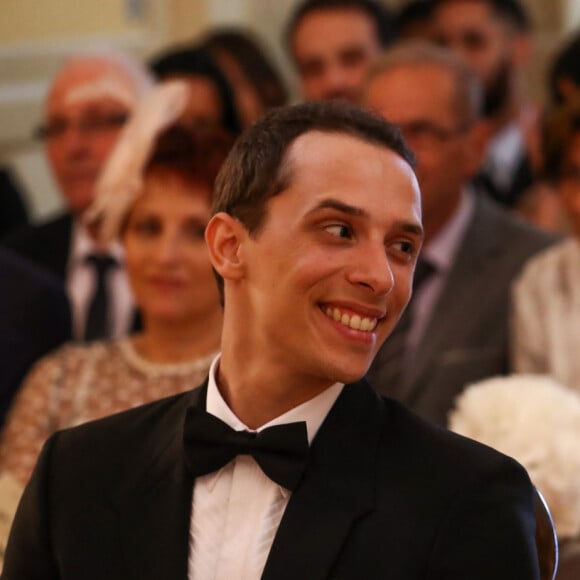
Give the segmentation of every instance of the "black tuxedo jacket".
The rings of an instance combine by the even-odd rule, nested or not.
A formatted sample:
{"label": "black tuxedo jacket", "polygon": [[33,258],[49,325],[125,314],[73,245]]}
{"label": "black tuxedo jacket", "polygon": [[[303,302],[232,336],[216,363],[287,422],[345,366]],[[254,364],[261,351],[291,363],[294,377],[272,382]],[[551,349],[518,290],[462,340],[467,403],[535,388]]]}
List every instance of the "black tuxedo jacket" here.
{"label": "black tuxedo jacket", "polygon": [[4,248],[0,248],[0,426],[16,391],[25,375],[36,360],[71,337],[71,316],[68,300],[59,280]]}
{"label": "black tuxedo jacket", "polygon": [[[346,386],[313,441],[307,471],[290,498],[262,575],[265,580],[370,579],[523,580],[539,578],[534,540],[533,489],[523,468],[513,460],[479,444],[426,424],[394,401],[380,397],[364,382]],[[183,425],[186,409],[200,398],[200,389],[54,435],[47,443],[19,507],[8,544],[3,575],[4,580],[60,579],[65,580],[186,580],[189,528],[193,481],[183,461]]]}

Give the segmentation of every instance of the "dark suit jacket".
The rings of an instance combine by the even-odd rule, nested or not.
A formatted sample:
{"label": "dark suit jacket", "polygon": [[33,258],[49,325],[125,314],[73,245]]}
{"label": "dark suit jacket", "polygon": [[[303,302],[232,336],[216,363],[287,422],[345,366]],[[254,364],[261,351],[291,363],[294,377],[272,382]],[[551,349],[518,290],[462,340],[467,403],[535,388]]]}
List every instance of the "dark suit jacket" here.
{"label": "dark suit jacket", "polygon": [[[394,401],[379,397],[365,382],[346,386],[313,441],[307,471],[290,498],[262,575],[267,580],[366,579],[525,580],[538,578],[532,486],[523,468],[513,460],[472,441],[428,425]],[[193,482],[183,461],[183,424],[187,407],[205,397],[200,389],[54,435],[47,443],[19,507],[8,544],[2,578],[6,580],[162,580],[186,580],[190,513]]]}
{"label": "dark suit jacket", "polygon": [[20,188],[14,179],[9,169],[5,167],[0,167],[0,238],[4,236],[9,232],[28,225],[28,212],[24,197]]}
{"label": "dark suit jacket", "polygon": [[378,356],[367,377],[380,393],[396,398],[423,417],[441,426],[447,425],[447,415],[455,399],[468,383],[509,372],[509,317],[511,284],[528,258],[557,240],[556,236],[544,233],[517,220],[488,200],[477,198],[473,219],[467,229],[446,282],[436,303],[408,370],[398,385],[391,385],[382,380]]}
{"label": "dark suit jacket", "polygon": [[5,249],[0,248],[0,425],[15,393],[26,373],[36,360],[71,337],[71,318],[69,304],[60,281],[37,267]]}
{"label": "dark suit jacket", "polygon": [[2,240],[2,244],[22,256],[49,270],[63,281],[66,276],[66,269],[69,257],[72,232],[73,219],[71,214],[65,214],[41,224],[28,226],[12,233]]}
{"label": "dark suit jacket", "polygon": [[[15,232],[2,240],[2,245],[43,267],[59,277],[64,283],[67,275],[67,267],[70,253],[73,222],[72,214],[66,214],[41,224],[29,226]],[[131,321],[130,332],[140,331],[142,327],[142,321],[139,312],[135,309]]]}

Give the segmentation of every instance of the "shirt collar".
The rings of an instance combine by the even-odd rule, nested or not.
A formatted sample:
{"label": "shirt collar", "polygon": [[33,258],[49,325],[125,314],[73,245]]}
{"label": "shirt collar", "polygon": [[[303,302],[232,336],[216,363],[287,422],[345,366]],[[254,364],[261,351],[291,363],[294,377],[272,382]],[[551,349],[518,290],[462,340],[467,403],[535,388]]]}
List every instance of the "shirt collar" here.
{"label": "shirt collar", "polygon": [[[212,362],[209,372],[206,400],[206,411],[221,420],[236,431],[244,430],[258,432],[271,426],[302,421],[306,421],[308,441],[311,444],[322,423],[342,391],[344,384],[336,383],[315,397],[303,403],[268,422],[256,430],[249,429],[231,410],[223,398],[217,386],[216,375],[221,355],[219,353]],[[206,482],[210,491],[214,489],[218,479],[225,468],[225,466],[212,474],[208,474]],[[281,486],[277,486],[282,497],[289,498],[290,492]]]}
{"label": "shirt collar", "polygon": [[255,430],[248,428],[231,410],[221,395],[217,386],[216,375],[221,355],[217,355],[210,368],[208,382],[206,405],[206,411],[220,419],[234,430],[260,431],[272,426],[302,421],[306,422],[308,439],[309,444],[311,444],[325,418],[342,391],[344,384],[336,383],[311,399],[275,418]]}
{"label": "shirt collar", "polygon": [[[71,243],[70,261],[71,265],[83,265],[87,256],[96,253],[102,252],[89,234],[87,229],[81,220],[75,218],[73,221]],[[117,259],[118,263],[123,263],[124,254],[122,246],[117,240],[108,247],[108,254]]]}
{"label": "shirt collar", "polygon": [[512,121],[500,131],[490,139],[488,146],[484,167],[492,176],[493,181],[504,187],[509,187],[513,174],[525,151],[525,143],[523,134],[520,126],[516,121]]}
{"label": "shirt collar", "polygon": [[422,250],[422,255],[433,264],[438,272],[448,272],[451,268],[457,251],[460,245],[473,214],[475,206],[475,195],[470,188],[465,188],[462,192],[460,202],[457,208],[445,225],[431,240]]}

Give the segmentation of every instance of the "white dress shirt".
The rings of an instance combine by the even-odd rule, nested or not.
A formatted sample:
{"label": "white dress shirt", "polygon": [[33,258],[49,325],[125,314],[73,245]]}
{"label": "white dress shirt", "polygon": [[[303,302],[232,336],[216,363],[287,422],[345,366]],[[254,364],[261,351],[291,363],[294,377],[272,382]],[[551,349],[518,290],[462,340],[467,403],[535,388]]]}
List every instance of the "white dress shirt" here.
{"label": "white dress shirt", "polygon": [[526,144],[522,129],[516,121],[513,121],[491,138],[488,144],[486,155],[483,165],[483,169],[490,177],[494,185],[499,188],[504,189],[509,189],[512,185],[516,171],[523,158],[526,154]]}
{"label": "white dress shirt", "polygon": [[[75,219],[73,224],[70,255],[68,260],[66,284],[71,306],[73,321],[73,337],[79,340],[83,338],[90,301],[95,291],[96,281],[96,271],[86,260],[89,255],[100,252],[84,225]],[[111,310],[112,327],[111,338],[119,338],[129,333],[134,314],[134,303],[124,266],[123,249],[117,241],[110,247],[110,255],[118,260],[120,266],[110,270],[107,277]]]}
{"label": "white dress shirt", "polygon": [[[197,478],[194,487],[190,533],[189,580],[258,580],[261,576],[277,530],[290,497],[291,493],[268,478],[250,455],[240,455],[216,472]],[[271,426],[300,421],[306,421],[309,445],[345,385],[337,383],[310,400],[294,408],[259,428],[257,432]],[[234,415],[220,394],[215,378],[220,358],[218,354],[210,369],[207,393],[206,410],[236,430],[252,431]]]}

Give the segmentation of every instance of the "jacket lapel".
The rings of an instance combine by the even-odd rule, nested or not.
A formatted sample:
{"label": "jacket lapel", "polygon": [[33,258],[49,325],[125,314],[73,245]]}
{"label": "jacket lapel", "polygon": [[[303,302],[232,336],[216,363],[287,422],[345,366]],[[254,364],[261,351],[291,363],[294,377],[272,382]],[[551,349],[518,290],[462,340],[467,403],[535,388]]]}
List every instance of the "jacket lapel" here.
{"label": "jacket lapel", "polygon": [[303,479],[291,497],[277,533],[262,576],[264,580],[294,580],[298,578],[320,579],[328,577],[355,520],[371,510],[375,503],[375,459],[382,425],[383,403],[365,381],[347,385],[324,422],[311,447],[308,467]]}
{"label": "jacket lapel", "polygon": [[189,546],[189,531],[193,484],[193,479],[187,471],[183,457],[183,423],[188,406],[197,402],[202,396],[205,401],[205,389],[199,389],[183,397],[178,408],[164,419],[163,425],[155,435],[161,441],[152,454],[152,459],[138,466],[138,472],[133,482],[126,486],[119,498],[120,526],[129,579],[142,580],[157,580],[161,578],[186,580]]}
{"label": "jacket lapel", "polygon": [[494,220],[481,200],[477,200],[473,216],[440,296],[436,304],[421,341],[415,353],[415,359],[409,373],[405,378],[405,394],[402,399],[410,405],[420,393],[422,387],[430,383],[424,378],[436,364],[436,359],[447,349],[450,340],[457,344],[462,338],[458,333],[473,326],[465,321],[476,321],[479,311],[486,311],[480,307],[486,298],[479,290],[479,280],[495,274],[489,267],[492,263],[490,259],[498,249],[498,242]]}

